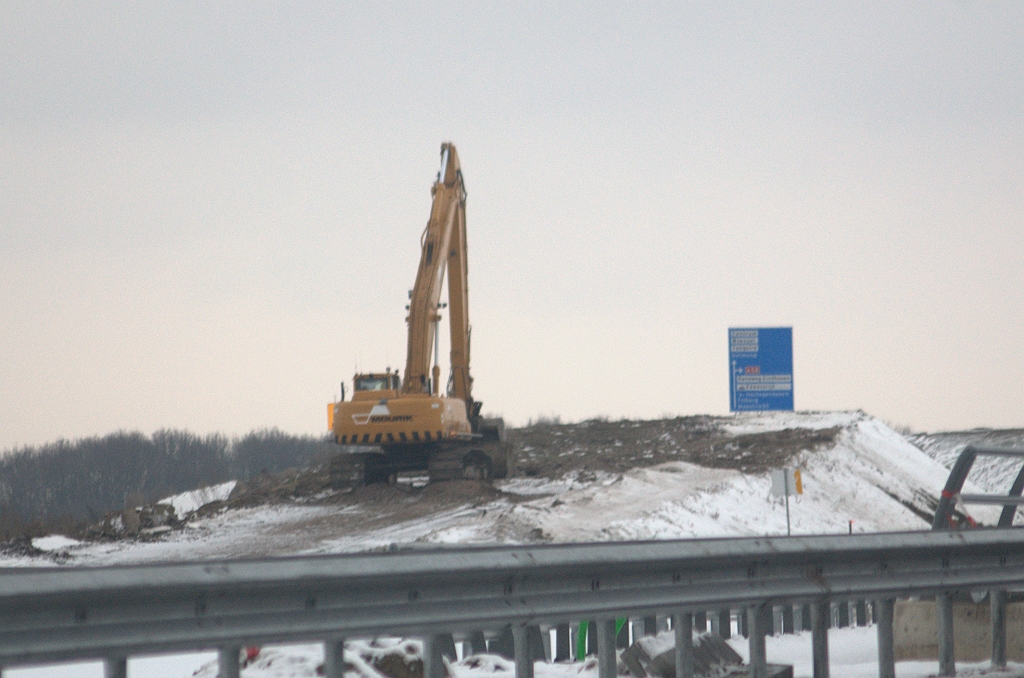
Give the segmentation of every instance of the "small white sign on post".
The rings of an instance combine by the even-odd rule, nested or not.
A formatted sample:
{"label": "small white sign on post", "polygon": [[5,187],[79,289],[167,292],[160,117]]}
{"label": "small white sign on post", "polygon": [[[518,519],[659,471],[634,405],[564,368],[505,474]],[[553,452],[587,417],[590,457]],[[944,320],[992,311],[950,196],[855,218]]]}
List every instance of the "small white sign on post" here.
{"label": "small white sign on post", "polygon": [[803,493],[801,473],[799,469],[777,469],[772,471],[772,486],[771,493],[775,496],[783,497]]}
{"label": "small white sign on post", "polygon": [[799,495],[803,494],[803,489],[801,473],[799,469],[778,469],[772,471],[772,484],[771,495],[785,497],[787,525],[787,535],[791,535],[789,504],[789,496],[794,494]]}

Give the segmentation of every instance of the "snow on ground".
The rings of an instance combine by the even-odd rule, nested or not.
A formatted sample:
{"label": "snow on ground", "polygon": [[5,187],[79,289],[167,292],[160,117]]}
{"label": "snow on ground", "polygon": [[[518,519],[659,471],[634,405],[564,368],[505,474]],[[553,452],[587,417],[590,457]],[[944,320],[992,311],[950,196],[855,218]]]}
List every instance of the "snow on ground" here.
{"label": "snow on ground", "polygon": [[161,500],[156,503],[169,505],[174,508],[176,516],[181,519],[205,505],[213,502],[226,500],[237,485],[237,481],[233,480],[224,483],[178,494]]}
{"label": "snow on ground", "polygon": [[83,542],[60,535],[52,535],[44,537],[36,538],[32,539],[32,546],[43,551],[62,551],[72,547],[80,545]]}
{"label": "snow on ground", "polygon": [[[217,658],[215,651],[182,655],[173,655],[138,657],[130,658],[128,662],[128,678],[189,678],[202,666]],[[3,678],[104,678],[103,663],[94,661],[67,664],[17,668],[4,668]],[[252,678],[246,673],[242,673],[247,678]]]}
{"label": "snow on ground", "polygon": [[722,425],[722,429],[734,435],[739,435],[789,429],[802,429],[819,430],[837,427],[846,427],[867,416],[861,411],[851,412],[842,411],[838,412],[754,412],[733,414],[729,420]]}
{"label": "snow on ground", "polygon": [[[830,675],[834,678],[876,678],[878,674],[877,651],[877,629],[872,626],[829,630]],[[813,677],[813,669],[810,631],[793,635],[768,637],[766,643],[768,663],[789,664],[794,665],[794,678]],[[988,661],[977,663],[957,662],[957,676],[976,676],[984,674],[996,678],[1021,678],[1024,674],[1024,665],[1010,663],[1006,672],[992,672]],[[905,661],[896,663],[896,678],[923,678],[936,675],[938,671],[937,661]],[[748,640],[734,637],[729,642],[746,663],[749,659]]]}
{"label": "snow on ground", "polygon": [[344,553],[387,548],[398,545],[418,543],[459,544],[490,544],[503,541],[497,537],[494,529],[496,520],[509,511],[511,506],[508,501],[498,501],[482,506],[464,506],[365,532],[349,533],[329,537],[301,551],[301,555]]}
{"label": "snow on ground", "polygon": [[[561,479],[513,478],[499,485],[504,491],[485,503],[453,505],[443,510],[383,523],[359,505],[284,504],[232,510],[190,521],[186,529],[173,532],[160,540],[70,544],[61,548],[71,564],[86,565],[357,552],[405,544],[460,544],[607,541],[739,536],[785,535],[787,515],[782,500],[770,495],[770,473],[746,474],[734,470],[705,468],[684,462],[670,462],[620,473],[572,473]],[[854,532],[930,529],[922,514],[930,513],[948,474],[947,469],[880,421],[861,412],[796,414],[784,413],[738,415],[728,426],[740,432],[779,430],[801,426],[820,429],[842,426],[833,444],[825,449],[803,450],[794,461],[802,470],[804,494],[789,501],[792,534],[847,533],[852,519]],[[975,518],[991,525],[998,517],[999,507],[971,507]],[[194,492],[167,499],[183,510],[205,500]],[[205,498],[229,494],[230,483],[206,489]]]}
{"label": "snow on ground", "polygon": [[189,523],[184,530],[173,532],[164,540],[141,542],[125,541],[83,545],[70,551],[76,558],[74,565],[104,565],[242,558],[255,556],[282,556],[300,553],[318,540],[318,525],[331,519],[337,512],[337,506],[290,506],[286,505],[246,508],[224,512]]}
{"label": "snow on ground", "polygon": [[[951,467],[966,446],[972,444],[994,447],[1024,448],[1024,430],[1003,430],[977,429],[970,431],[929,434],[916,434],[909,437],[910,441],[921,448],[925,453],[946,467]],[[1014,458],[981,456],[976,459],[967,479],[981,487],[987,492],[996,493],[1006,493],[1022,466],[1022,460]]]}
{"label": "snow on ground", "polygon": [[572,472],[556,480],[544,478],[526,478],[518,477],[496,481],[495,486],[508,493],[525,496],[560,494],[572,489],[580,489],[588,486],[591,481],[581,480],[579,472]]}

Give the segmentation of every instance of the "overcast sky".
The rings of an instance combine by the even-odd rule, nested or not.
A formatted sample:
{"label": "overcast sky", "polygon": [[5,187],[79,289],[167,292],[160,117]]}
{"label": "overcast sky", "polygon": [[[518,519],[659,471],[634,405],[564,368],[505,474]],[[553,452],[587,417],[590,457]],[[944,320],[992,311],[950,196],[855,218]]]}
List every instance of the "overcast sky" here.
{"label": "overcast sky", "polygon": [[473,390],[488,411],[520,424],[537,415],[639,417],[728,412],[727,329],[731,326],[793,326],[796,409],[857,409],[920,430],[1024,426],[1024,11],[1022,3],[469,3],[465,5],[348,3],[7,3],[0,4],[0,448],[128,429],[239,433],[272,425],[294,433],[326,433],[326,407],[355,369],[404,368],[406,294],[413,282],[441,141],[456,142],[467,183]]}

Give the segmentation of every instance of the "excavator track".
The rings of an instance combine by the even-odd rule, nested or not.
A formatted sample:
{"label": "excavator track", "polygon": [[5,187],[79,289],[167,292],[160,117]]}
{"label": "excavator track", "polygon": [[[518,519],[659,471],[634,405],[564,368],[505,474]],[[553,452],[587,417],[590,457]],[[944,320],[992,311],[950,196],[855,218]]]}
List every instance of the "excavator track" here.
{"label": "excavator track", "polygon": [[428,473],[431,482],[461,479],[467,479],[487,481],[506,478],[508,469],[508,455],[509,451],[504,443],[495,442],[490,444],[478,444],[470,446],[457,446],[445,447],[430,457],[428,468]]}
{"label": "excavator track", "polygon": [[365,470],[367,454],[348,453],[342,452],[331,458],[329,465],[329,473],[330,483],[333,488],[344,490],[349,489],[366,484]]}
{"label": "excavator track", "polygon": [[341,490],[377,483],[394,483],[399,473],[426,471],[430,482],[437,482],[464,479],[487,481],[504,478],[508,473],[510,446],[506,443],[496,440],[465,444],[424,446],[416,450],[403,449],[374,452],[341,452],[330,459],[329,470],[331,486]]}

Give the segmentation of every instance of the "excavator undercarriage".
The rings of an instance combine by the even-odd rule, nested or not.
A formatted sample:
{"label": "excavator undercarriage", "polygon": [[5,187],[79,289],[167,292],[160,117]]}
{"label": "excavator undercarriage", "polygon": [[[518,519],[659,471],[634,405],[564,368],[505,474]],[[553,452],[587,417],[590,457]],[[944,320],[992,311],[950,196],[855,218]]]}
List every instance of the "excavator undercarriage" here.
{"label": "excavator undercarriage", "polygon": [[334,456],[330,463],[330,477],[332,486],[338,489],[347,489],[356,486],[377,483],[395,483],[401,475],[427,476],[431,482],[465,479],[489,481],[506,477],[509,466],[510,445],[504,440],[504,428],[502,419],[483,419],[481,423],[481,434],[475,438],[441,443],[371,447],[358,445],[344,446],[340,454]]}

